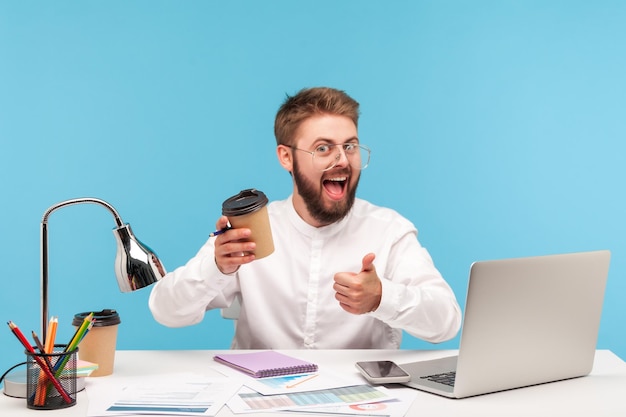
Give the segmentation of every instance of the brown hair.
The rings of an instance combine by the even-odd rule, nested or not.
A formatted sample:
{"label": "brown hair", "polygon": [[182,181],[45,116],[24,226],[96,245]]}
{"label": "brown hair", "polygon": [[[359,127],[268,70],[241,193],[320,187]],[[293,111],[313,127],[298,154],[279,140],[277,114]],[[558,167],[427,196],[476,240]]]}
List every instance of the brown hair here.
{"label": "brown hair", "polygon": [[327,114],[345,116],[351,119],[358,128],[359,108],[359,103],[353,99],[343,91],[327,87],[304,88],[295,95],[287,97],[279,109],[275,119],[274,131],[277,144],[291,146],[293,143],[297,129],[304,120],[314,115]]}

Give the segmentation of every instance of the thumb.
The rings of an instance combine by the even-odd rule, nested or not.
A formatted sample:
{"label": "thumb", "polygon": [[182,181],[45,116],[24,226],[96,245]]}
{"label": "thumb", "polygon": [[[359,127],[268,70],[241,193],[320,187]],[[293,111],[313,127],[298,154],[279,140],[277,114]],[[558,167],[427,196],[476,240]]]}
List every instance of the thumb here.
{"label": "thumb", "polygon": [[363,257],[362,262],[362,268],[361,272],[368,272],[374,270],[374,267],[373,262],[375,258],[375,254],[371,253],[368,253]]}
{"label": "thumb", "polygon": [[216,223],[216,228],[217,230],[221,230],[227,228],[228,226],[228,219],[226,216],[222,215],[218,220]]}

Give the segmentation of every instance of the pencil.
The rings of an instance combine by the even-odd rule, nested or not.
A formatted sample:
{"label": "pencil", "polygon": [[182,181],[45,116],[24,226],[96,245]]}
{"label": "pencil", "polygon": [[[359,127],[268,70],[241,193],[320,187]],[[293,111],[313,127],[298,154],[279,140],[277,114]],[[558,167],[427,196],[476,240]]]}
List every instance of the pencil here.
{"label": "pencil", "polygon": [[50,380],[53,384],[59,393],[67,403],[71,403],[72,400],[63,387],[59,381],[48,367],[46,363],[42,361],[28,341],[18,327],[12,321],[6,322],[13,333],[18,339],[27,351],[32,354],[34,359],[45,373]]}
{"label": "pencil", "polygon": [[44,346],[41,342],[38,336],[35,332],[35,331],[30,332],[32,333],[33,340],[34,340],[36,345],[40,352],[41,353],[46,353]]}
{"label": "pencil", "polygon": [[75,349],[80,343],[89,330],[91,329],[94,323],[93,317],[93,313],[90,313],[84,320],[79,329],[74,340],[71,341],[69,348],[70,351]]}
{"label": "pencil", "polygon": [[[93,317],[93,313],[90,313],[83,321],[81,325],[77,330],[69,344],[66,347],[65,352],[73,352],[82,340],[84,336],[92,327],[94,322]],[[63,357],[63,359],[58,361],[54,368],[55,376],[59,377],[63,370],[65,365],[71,356],[68,354]]]}
{"label": "pencil", "polygon": [[93,312],[87,315],[83,320],[81,324],[77,329],[72,338],[66,347],[66,351],[70,351],[74,349],[78,344],[82,337],[88,325],[90,324],[93,317]]}
{"label": "pencil", "polygon": [[[34,340],[37,347],[41,354],[45,354],[47,353],[37,334],[33,331],[32,332],[32,336]],[[50,369],[52,369],[52,365],[48,356],[43,356],[44,359],[48,365]]]}
{"label": "pencil", "polygon": [[[54,316],[50,318],[50,319],[47,331],[44,347],[46,353],[49,354],[53,353],[54,349],[54,345],[58,326],[58,318]],[[45,378],[44,374],[41,374],[37,389],[36,396],[36,405],[43,405],[47,394],[48,384],[42,384],[41,382],[43,378]]]}
{"label": "pencil", "polygon": [[58,324],[58,317],[52,317],[49,324],[45,342],[45,349],[46,353],[53,353],[56,335]]}
{"label": "pencil", "polygon": [[[41,406],[45,404],[45,399],[47,390],[46,377],[44,373],[40,372],[38,379],[36,392],[35,397],[35,405]],[[32,330],[32,336],[39,351],[43,354],[47,353],[44,346],[41,342],[37,334]],[[51,362],[49,357],[44,355],[43,357],[48,367],[52,370],[53,366]]]}

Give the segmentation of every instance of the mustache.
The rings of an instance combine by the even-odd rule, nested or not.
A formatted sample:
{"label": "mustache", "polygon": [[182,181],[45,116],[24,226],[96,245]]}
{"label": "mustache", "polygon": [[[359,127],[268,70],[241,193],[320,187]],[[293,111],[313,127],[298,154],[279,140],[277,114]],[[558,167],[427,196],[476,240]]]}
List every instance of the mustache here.
{"label": "mustache", "polygon": [[322,177],[324,178],[331,177],[339,176],[337,175],[344,176],[350,176],[352,172],[350,171],[352,170],[345,168],[341,168],[343,169],[335,170],[337,171],[331,170],[324,173],[326,174]]}

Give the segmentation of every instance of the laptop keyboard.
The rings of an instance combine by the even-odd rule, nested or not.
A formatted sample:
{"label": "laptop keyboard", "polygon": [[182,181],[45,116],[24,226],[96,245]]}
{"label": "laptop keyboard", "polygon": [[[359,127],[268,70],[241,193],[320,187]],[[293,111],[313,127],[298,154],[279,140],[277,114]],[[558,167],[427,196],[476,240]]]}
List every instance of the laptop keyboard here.
{"label": "laptop keyboard", "polygon": [[422,379],[427,379],[427,380],[443,384],[445,385],[454,386],[456,371],[453,371],[444,373],[419,377]]}

